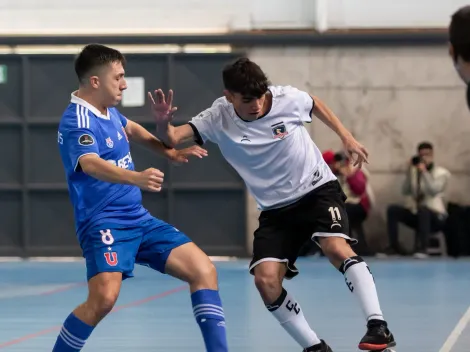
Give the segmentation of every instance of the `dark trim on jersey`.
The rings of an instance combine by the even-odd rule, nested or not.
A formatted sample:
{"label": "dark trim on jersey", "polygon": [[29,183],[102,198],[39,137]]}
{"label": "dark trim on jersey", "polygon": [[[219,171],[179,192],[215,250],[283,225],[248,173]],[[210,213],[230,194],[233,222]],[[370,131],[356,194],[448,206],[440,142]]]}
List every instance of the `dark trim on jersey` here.
{"label": "dark trim on jersey", "polygon": [[272,98],[271,99],[271,103],[268,110],[261,116],[255,120],[250,121],[246,120],[243,119],[234,108],[235,114],[243,121],[247,123],[249,123],[260,120],[261,119],[269,114],[272,108],[273,104],[273,94],[269,88],[268,89],[269,93],[270,93]]}
{"label": "dark trim on jersey", "polygon": [[[310,96],[312,100],[312,107],[309,113],[309,115],[311,118],[311,120],[313,120],[313,110],[315,106],[315,101],[311,95]],[[306,123],[311,123],[312,121],[309,122]]]}
{"label": "dark trim on jersey", "polygon": [[200,134],[195,125],[190,122],[188,122],[188,125],[192,128],[194,135],[194,139],[195,143],[201,146],[205,143],[204,142]]}

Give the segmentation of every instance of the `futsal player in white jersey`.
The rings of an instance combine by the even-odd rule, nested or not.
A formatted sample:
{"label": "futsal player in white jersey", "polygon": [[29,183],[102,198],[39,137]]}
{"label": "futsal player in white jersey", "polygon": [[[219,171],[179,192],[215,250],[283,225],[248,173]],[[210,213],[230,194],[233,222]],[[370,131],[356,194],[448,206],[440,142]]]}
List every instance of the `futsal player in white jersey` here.
{"label": "futsal player in white jersey", "polygon": [[218,145],[224,157],[240,175],[262,211],[259,218],[259,228],[254,232],[253,258],[250,264],[250,273],[255,276],[255,284],[267,308],[287,331],[306,352],[329,352],[333,350],[309,327],[297,300],[282,287],[283,280],[295,277],[299,272],[295,265],[299,251],[306,241],[313,240],[319,244],[332,264],[344,275],[347,287],[358,298],[367,322],[367,332],[358,345],[361,350],[380,350],[395,345],[394,337],[389,330],[380,306],[373,277],[364,260],[353,251],[350,244],[357,242],[349,237],[349,225],[344,203],[346,197],[341,188],[303,124],[316,116],[340,136],[346,148],[355,159],[358,166],[367,161],[367,152],[345,128],[334,114],[321,100],[291,86],[272,86],[259,66],[243,57],[223,70],[224,96],[216,100],[211,107],[200,113],[187,124],[175,128],[170,122],[177,107],[172,107],[173,91],[169,92],[167,99],[161,90],[149,95],[153,112],[157,125],[157,135],[169,148],[192,139],[199,144],[210,141]]}
{"label": "futsal player in white jersey", "polygon": [[449,48],[449,53],[454,63],[454,65],[459,75],[467,86],[467,101],[469,109],[470,107],[470,30],[470,6],[468,5],[457,10],[452,16],[449,28],[449,39],[450,43]]}

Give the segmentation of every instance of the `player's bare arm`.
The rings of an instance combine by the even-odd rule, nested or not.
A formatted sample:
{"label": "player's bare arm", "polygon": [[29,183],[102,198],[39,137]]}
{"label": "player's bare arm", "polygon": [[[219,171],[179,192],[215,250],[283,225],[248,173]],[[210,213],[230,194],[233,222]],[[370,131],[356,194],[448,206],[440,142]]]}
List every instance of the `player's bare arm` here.
{"label": "player's bare arm", "polygon": [[107,182],[121,184],[134,185],[143,190],[154,192],[160,192],[163,181],[164,175],[160,170],[150,168],[141,172],[137,172],[116,166],[106,161],[95,154],[88,154],[82,156],[78,161],[83,172],[90,176],[102,181]]}
{"label": "player's bare arm", "polygon": [[[163,155],[174,162],[179,163],[183,163],[188,162],[188,157],[192,156],[200,158],[207,156],[207,150],[195,145],[190,147],[179,150],[175,149],[166,143],[168,147],[167,147],[159,140],[142,126],[135,122],[128,119],[128,121],[125,130],[130,140],[140,144],[159,155]],[[189,129],[191,129],[188,125]]]}
{"label": "player's bare arm", "polygon": [[168,97],[166,97],[162,90],[159,89],[154,92],[154,96],[150,91],[148,94],[149,99],[153,116],[156,123],[157,137],[170,147],[174,147],[184,142],[193,141],[194,137],[193,129],[187,124],[176,127],[171,124],[174,112],[176,112],[177,108],[172,106],[173,95],[173,91],[169,89]]}
{"label": "player's bare arm", "polygon": [[346,150],[350,156],[357,154],[353,165],[361,167],[363,162],[368,163],[368,152],[364,146],[360,144],[344,126],[340,120],[330,108],[316,96],[312,96],[314,103],[314,107],[312,113],[340,137],[344,145]]}

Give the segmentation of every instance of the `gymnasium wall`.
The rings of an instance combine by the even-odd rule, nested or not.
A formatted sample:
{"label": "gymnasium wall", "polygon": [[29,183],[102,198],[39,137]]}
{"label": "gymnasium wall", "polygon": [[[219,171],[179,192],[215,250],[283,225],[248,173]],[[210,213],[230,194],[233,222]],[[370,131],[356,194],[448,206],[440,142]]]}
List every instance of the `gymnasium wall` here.
{"label": "gymnasium wall", "polygon": [[[275,84],[289,84],[305,90],[323,99],[338,115],[355,136],[367,146],[370,152],[370,165],[365,166],[371,173],[372,186],[375,192],[377,205],[373,215],[367,222],[367,234],[375,246],[381,247],[386,245],[385,222],[385,207],[392,202],[401,201],[401,183],[404,177],[405,165],[414,153],[417,143],[422,140],[429,140],[435,144],[436,162],[449,169],[453,174],[448,194],[448,200],[459,202],[470,202],[470,157],[468,139],[470,132],[470,118],[465,99],[465,88],[454,72],[451,61],[447,53],[447,46],[425,47],[347,47],[317,48],[312,47],[254,48],[249,55],[265,69]],[[332,148],[338,150],[341,146],[340,140],[319,121],[308,126],[313,139],[322,150]],[[256,226],[256,206],[250,202],[249,223],[252,229]]]}
{"label": "gymnasium wall", "polygon": [[[437,162],[448,168],[453,174],[447,200],[463,203],[470,202],[469,154],[466,139],[469,134],[468,112],[464,98],[464,88],[452,68],[445,41],[438,45],[416,45],[411,39],[405,44],[370,45],[364,35],[380,32],[394,32],[404,36],[412,32],[416,33],[445,31],[451,14],[466,2],[462,0],[415,0],[411,2],[403,0],[290,0],[239,0],[235,2],[218,0],[135,0],[131,2],[120,0],[83,0],[79,2],[70,0],[5,0],[0,2],[0,53],[17,54],[76,53],[83,42],[78,42],[76,35],[88,35],[92,41],[95,35],[107,35],[116,39],[123,35],[146,35],[152,45],[152,35],[162,35],[159,40],[169,38],[166,34],[180,34],[178,43],[167,40],[166,45],[142,47],[138,45],[127,46],[125,52],[168,53],[178,52],[183,60],[193,61],[184,53],[202,50],[204,58],[195,60],[205,68],[188,64],[185,70],[163,70],[170,77],[183,73],[208,89],[207,102],[220,92],[214,64],[208,63],[204,55],[222,51],[230,56],[230,52],[245,52],[266,70],[274,84],[289,84],[321,97],[371,151],[369,170],[372,175],[371,181],[376,197],[376,205],[365,229],[373,247],[385,246],[385,207],[400,200],[400,187],[406,163],[415,151],[416,144],[423,139],[435,143]],[[312,35],[312,29],[319,31],[339,32],[345,37],[332,43],[325,39],[312,43],[307,40],[295,45],[285,37],[267,46],[259,36],[256,43],[247,37],[253,34],[268,33],[292,32]],[[19,201],[17,208],[11,207],[9,197],[2,197],[6,209],[14,209],[17,214],[26,214],[28,205],[27,168],[17,174],[23,179],[12,185],[0,180],[0,192],[21,192],[22,204],[19,193],[11,197]],[[338,138],[317,121],[307,126],[320,149],[340,149]],[[190,48],[184,46],[185,36],[194,44],[194,35],[235,34],[242,32],[248,36],[235,44],[231,39],[214,40],[223,46],[208,45]],[[258,212],[252,198],[247,197],[247,224],[246,235],[247,255],[251,252],[252,234],[257,225]],[[22,117],[0,122],[22,131],[21,136],[29,135],[29,114],[17,114]],[[23,61],[18,72],[23,87],[33,77],[28,59],[16,57]],[[7,94],[18,95],[18,107],[27,106],[20,96],[29,97],[29,90],[22,88],[14,91],[3,85],[9,101]],[[47,45],[34,47],[16,44],[36,44],[48,35],[60,36],[61,46],[49,39]],[[13,221],[25,238],[31,225],[23,217]],[[225,178],[216,185],[220,192],[233,193],[239,185],[226,188]],[[136,44],[141,36],[113,42],[123,44]],[[23,147],[22,160],[32,159]],[[167,208],[175,209],[171,195]],[[9,84],[15,71],[8,70]],[[108,44],[105,36],[96,41]],[[212,72],[209,84],[205,72]],[[166,61],[172,67],[173,58]],[[108,20],[102,19],[106,11]]]}

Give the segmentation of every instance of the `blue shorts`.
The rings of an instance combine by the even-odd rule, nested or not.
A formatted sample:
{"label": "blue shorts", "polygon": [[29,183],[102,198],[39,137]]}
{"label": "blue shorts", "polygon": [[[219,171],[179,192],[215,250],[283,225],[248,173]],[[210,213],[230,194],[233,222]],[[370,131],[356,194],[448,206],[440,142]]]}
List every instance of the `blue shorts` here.
{"label": "blue shorts", "polygon": [[173,249],[191,241],[186,235],[167,223],[152,217],[136,225],[124,226],[120,224],[113,224],[109,223],[91,227],[81,237],[80,243],[86,263],[88,281],[97,274],[103,272],[121,272],[124,279],[134,276],[133,271],[135,263],[147,266],[164,274],[167,259]]}

